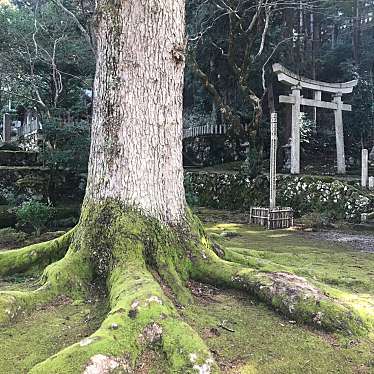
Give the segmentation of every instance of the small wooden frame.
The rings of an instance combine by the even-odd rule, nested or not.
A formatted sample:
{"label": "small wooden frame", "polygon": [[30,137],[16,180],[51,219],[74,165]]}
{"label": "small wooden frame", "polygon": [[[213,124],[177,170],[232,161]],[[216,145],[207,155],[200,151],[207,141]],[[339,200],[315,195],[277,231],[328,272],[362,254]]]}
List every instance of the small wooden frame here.
{"label": "small wooden frame", "polygon": [[283,207],[272,208],[252,207],[250,210],[250,223],[260,225],[265,227],[270,230],[279,229],[284,229],[292,227],[294,223],[293,209],[288,207],[283,208]]}

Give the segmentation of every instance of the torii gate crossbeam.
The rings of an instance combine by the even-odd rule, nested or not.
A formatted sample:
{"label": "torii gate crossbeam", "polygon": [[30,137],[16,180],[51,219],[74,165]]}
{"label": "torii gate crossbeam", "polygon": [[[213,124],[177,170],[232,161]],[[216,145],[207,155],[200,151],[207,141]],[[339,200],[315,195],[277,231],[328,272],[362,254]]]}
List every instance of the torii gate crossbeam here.
{"label": "torii gate crossbeam", "polygon": [[[334,110],[335,118],[336,145],[337,153],[337,170],[339,174],[345,174],[346,170],[344,140],[344,132],[342,111],[352,111],[351,106],[343,103],[341,95],[351,93],[358,82],[357,80],[343,83],[329,83],[312,80],[304,77],[298,76],[279,64],[273,64],[273,70],[277,75],[279,81],[292,87],[292,93],[288,96],[281,95],[278,102],[292,105],[292,120],[291,153],[291,174],[300,174],[300,106],[307,106]],[[314,99],[308,99],[301,96],[301,89],[308,89],[314,91]],[[332,94],[333,98],[332,102],[321,101],[322,92],[326,92]]]}

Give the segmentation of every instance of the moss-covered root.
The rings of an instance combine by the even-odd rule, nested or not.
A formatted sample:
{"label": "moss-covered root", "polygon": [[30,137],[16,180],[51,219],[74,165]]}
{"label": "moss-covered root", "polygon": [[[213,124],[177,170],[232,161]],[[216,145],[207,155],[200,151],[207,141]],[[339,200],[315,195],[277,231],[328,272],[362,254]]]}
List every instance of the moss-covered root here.
{"label": "moss-covered root", "polygon": [[264,271],[244,267],[239,264],[226,261],[218,257],[211,247],[209,242],[203,238],[203,246],[198,245],[194,253],[194,263],[192,277],[197,280],[217,285],[244,290],[263,301],[291,319],[318,327],[328,331],[339,331],[349,334],[367,334],[368,325],[352,310],[326,295],[303,278],[286,272],[278,271]]}
{"label": "moss-covered root", "polygon": [[226,261],[244,265],[248,267],[260,270],[267,272],[285,272],[292,273],[292,269],[288,267],[275,263],[267,259],[262,258],[250,253],[247,255],[245,255],[229,248],[224,248],[216,243],[212,242],[212,248],[218,257]]}
{"label": "moss-covered root", "polygon": [[20,249],[4,251],[0,252],[0,276],[6,276],[19,273],[42,270],[44,268],[49,264],[62,258],[68,249],[74,233],[74,228],[60,237],[49,241],[28,246]]}
{"label": "moss-covered root", "polygon": [[[110,298],[111,310],[99,330],[89,337],[82,340],[78,343],[67,348],[34,367],[30,372],[34,374],[73,373],[98,373],[111,372],[116,369],[120,372],[132,372],[137,364],[137,360],[145,350],[161,350],[168,362],[168,367],[171,373],[214,373],[218,370],[206,346],[192,328],[181,320],[175,308],[163,292],[160,286],[146,268],[145,264],[139,255],[143,252],[142,243],[134,243],[134,258],[118,263],[111,272],[108,280],[110,291]],[[130,238],[124,242],[131,242]]]}
{"label": "moss-covered root", "polygon": [[49,297],[49,293],[46,288],[41,288],[34,291],[25,292],[21,291],[14,291],[0,292],[0,326],[8,323],[14,320],[18,316],[23,313],[29,310],[34,306],[40,303],[48,302],[51,298]]}
{"label": "moss-covered root", "polygon": [[[11,322],[20,315],[29,311],[38,305],[48,303],[60,295],[66,295],[75,299],[80,299],[84,297],[92,278],[92,271],[89,261],[85,258],[84,254],[76,250],[74,242],[70,246],[68,251],[62,259],[49,265],[44,271],[40,281],[40,288],[30,291],[6,291],[0,292],[0,325]],[[53,241],[55,246],[57,244]]]}

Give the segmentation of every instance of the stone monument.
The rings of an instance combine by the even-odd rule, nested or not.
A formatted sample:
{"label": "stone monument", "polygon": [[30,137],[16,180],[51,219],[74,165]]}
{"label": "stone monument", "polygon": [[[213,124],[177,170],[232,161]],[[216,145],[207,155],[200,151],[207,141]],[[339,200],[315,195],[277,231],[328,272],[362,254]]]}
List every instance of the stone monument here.
{"label": "stone monument", "polygon": [[5,113],[3,117],[3,124],[2,139],[4,143],[9,143],[11,140],[11,127],[12,125],[11,120],[11,116],[7,113]]}
{"label": "stone monument", "polygon": [[368,150],[366,149],[362,149],[362,162],[361,169],[362,167],[361,180],[361,186],[365,188],[367,187],[368,181]]}

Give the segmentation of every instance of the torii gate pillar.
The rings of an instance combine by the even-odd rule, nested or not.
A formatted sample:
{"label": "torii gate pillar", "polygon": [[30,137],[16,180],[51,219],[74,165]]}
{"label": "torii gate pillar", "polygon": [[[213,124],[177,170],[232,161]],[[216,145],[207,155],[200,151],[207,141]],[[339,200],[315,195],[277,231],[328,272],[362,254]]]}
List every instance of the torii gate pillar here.
{"label": "torii gate pillar", "polygon": [[336,145],[337,157],[337,170],[338,174],[346,174],[345,150],[344,139],[343,114],[342,116],[343,107],[342,94],[338,93],[333,96],[333,102],[337,104],[337,109],[334,110],[335,122]]}
{"label": "torii gate pillar", "polygon": [[292,125],[291,148],[291,174],[300,174],[300,119],[301,97],[301,86],[293,86],[292,89],[292,96],[294,99],[292,106]]}

